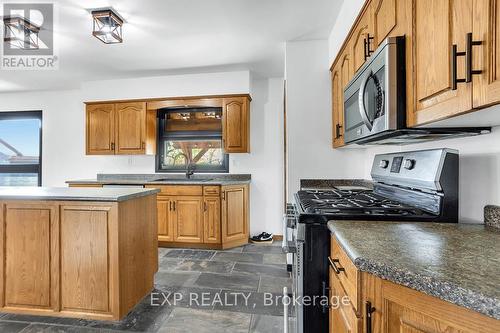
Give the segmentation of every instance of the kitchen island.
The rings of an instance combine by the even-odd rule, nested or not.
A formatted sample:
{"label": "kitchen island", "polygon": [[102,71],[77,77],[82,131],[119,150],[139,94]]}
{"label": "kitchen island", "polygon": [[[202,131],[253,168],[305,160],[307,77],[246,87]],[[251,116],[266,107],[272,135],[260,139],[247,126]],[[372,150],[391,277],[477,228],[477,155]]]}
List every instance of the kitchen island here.
{"label": "kitchen island", "polygon": [[153,289],[154,275],[158,269],[157,240],[156,189],[111,188],[107,189],[79,188],[56,188],[0,187],[0,257],[2,261],[0,268],[0,312],[106,320],[120,320]]}

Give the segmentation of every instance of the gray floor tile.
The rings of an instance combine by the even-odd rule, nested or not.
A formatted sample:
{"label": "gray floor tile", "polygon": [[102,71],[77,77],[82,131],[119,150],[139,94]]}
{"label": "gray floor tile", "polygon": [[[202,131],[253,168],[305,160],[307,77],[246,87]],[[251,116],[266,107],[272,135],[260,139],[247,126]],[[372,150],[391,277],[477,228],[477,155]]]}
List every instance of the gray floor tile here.
{"label": "gray floor tile", "polygon": [[252,315],[252,319],[250,329],[250,333],[262,333],[279,332],[283,332],[284,326],[284,320],[282,316],[255,315]]}
{"label": "gray floor tile", "polygon": [[213,258],[212,260],[217,261],[224,261],[241,262],[262,263],[263,261],[263,254],[257,253],[245,253],[223,252],[218,252]]}
{"label": "gray floor tile", "polygon": [[232,271],[234,264],[233,262],[221,261],[194,260],[191,259],[183,259],[176,262],[168,261],[162,263],[160,269],[165,270],[187,271],[202,272],[223,273],[228,274]]}
{"label": "gray floor tile", "polygon": [[159,270],[161,271],[156,273],[155,278],[155,285],[176,286],[189,286],[193,285],[193,283],[199,277],[200,273],[198,272],[183,272],[175,271],[177,272]]}
{"label": "gray floor tile", "polygon": [[245,245],[243,249],[243,253],[248,253],[246,252],[255,253],[266,253],[283,254],[282,249],[278,246],[267,245],[261,244],[247,244],[249,245]]}
{"label": "gray floor tile", "polygon": [[243,274],[234,274],[228,275],[209,273],[201,273],[199,277],[194,284],[197,287],[205,288],[203,287],[213,288],[230,289],[246,291],[257,291],[259,282],[259,277],[255,275]]}
{"label": "gray floor tile", "polygon": [[255,292],[245,292],[233,290],[223,290],[222,292],[221,299],[225,302],[219,303],[215,303],[214,310],[221,310],[233,312],[242,312],[252,314],[261,314],[281,316],[283,315],[283,311],[282,294],[265,293]]}
{"label": "gray floor tile", "polygon": [[270,276],[287,278],[291,275],[287,271],[285,265],[263,265],[248,263],[241,263],[237,262],[233,269],[233,273],[241,273],[262,275],[266,275]]}
{"label": "gray floor tile", "polygon": [[177,258],[161,257],[159,260],[159,270],[162,271],[168,271],[175,270],[177,266],[181,264],[185,259],[181,258]]}
{"label": "gray floor tile", "polygon": [[163,257],[172,258],[194,259],[203,260],[209,260],[213,257],[216,252],[217,251],[210,250],[206,250],[186,249],[172,249],[169,251]]}
{"label": "gray floor tile", "polygon": [[218,251],[221,252],[236,252],[241,253],[243,250],[244,246],[240,246],[235,248]]}
{"label": "gray floor tile", "polygon": [[263,257],[263,264],[277,264],[286,265],[286,254],[264,254]]}
{"label": "gray floor tile", "polygon": [[251,315],[242,313],[234,313],[219,311],[209,311],[180,308],[175,308],[171,315],[163,326],[159,331],[159,333],[190,333],[194,332],[199,333],[247,333],[249,329],[251,319]]}
{"label": "gray floor tile", "polygon": [[0,322],[0,332],[5,333],[17,333],[21,331],[29,325],[29,323],[8,322]]}
{"label": "gray floor tile", "polygon": [[220,289],[201,288],[189,287],[161,287],[159,288],[166,296],[169,304],[174,307],[182,307],[199,309],[208,310],[212,310],[214,306],[214,299],[220,298],[221,293]]}
{"label": "gray floor tile", "polygon": [[263,275],[261,277],[258,291],[260,292],[283,293],[283,287],[288,287],[290,291],[291,290],[292,280],[291,278],[286,278],[274,277]]}
{"label": "gray floor tile", "polygon": [[160,258],[170,251],[172,249],[168,248],[164,248],[160,247],[158,249],[158,253]]}

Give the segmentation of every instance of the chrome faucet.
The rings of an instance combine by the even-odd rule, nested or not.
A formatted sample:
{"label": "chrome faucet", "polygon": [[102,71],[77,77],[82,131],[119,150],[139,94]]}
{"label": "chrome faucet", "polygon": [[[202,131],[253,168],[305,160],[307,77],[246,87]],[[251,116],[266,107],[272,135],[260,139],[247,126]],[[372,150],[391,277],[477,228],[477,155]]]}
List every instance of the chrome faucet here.
{"label": "chrome faucet", "polygon": [[187,164],[186,171],[186,178],[189,180],[194,173],[195,169],[195,163],[190,162]]}

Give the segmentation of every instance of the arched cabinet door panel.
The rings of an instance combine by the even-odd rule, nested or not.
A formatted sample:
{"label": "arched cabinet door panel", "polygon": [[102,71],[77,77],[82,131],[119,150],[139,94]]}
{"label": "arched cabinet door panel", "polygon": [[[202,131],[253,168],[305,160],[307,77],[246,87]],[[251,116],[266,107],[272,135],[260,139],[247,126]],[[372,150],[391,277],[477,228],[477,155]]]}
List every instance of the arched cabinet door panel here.
{"label": "arched cabinet door panel", "polygon": [[247,97],[237,97],[233,98],[223,98],[223,145],[226,153],[246,153],[250,152],[249,138],[250,128],[250,117],[249,113],[250,101]]}

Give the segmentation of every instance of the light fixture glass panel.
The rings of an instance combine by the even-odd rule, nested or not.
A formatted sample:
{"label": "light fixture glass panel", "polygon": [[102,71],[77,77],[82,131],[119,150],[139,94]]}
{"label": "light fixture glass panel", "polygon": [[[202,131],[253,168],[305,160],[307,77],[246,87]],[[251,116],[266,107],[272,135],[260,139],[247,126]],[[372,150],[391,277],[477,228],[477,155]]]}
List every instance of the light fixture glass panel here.
{"label": "light fixture glass panel", "polygon": [[39,47],[39,42],[38,35],[41,28],[22,17],[18,16],[9,16],[3,18],[4,24],[4,42],[10,45],[11,48],[31,50],[38,49]]}
{"label": "light fixture glass panel", "polygon": [[110,9],[105,10],[97,10],[92,12],[93,18],[93,35],[100,40],[106,44],[121,43],[123,42],[122,34],[122,30],[123,20],[115,12]]}

